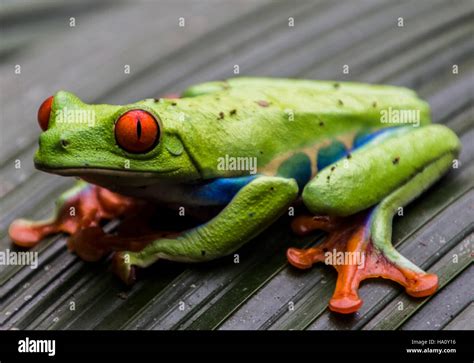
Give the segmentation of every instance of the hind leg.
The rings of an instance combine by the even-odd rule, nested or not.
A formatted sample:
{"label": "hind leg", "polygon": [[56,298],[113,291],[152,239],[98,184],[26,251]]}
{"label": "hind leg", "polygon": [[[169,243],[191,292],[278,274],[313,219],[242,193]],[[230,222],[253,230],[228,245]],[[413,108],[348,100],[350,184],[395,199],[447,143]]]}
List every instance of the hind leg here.
{"label": "hind leg", "polygon": [[[423,139],[413,138],[411,134],[406,134],[381,145],[381,149],[373,147],[354,153],[346,170],[340,170],[340,164],[336,163],[321,172],[318,180],[310,182],[303,193],[304,202],[312,213],[322,213],[330,211],[335,215],[348,216],[346,220],[340,217],[325,220],[320,217],[314,220],[305,216],[294,221],[294,231],[305,234],[314,229],[329,230],[329,238],[322,245],[305,250],[289,249],[287,253],[289,262],[298,268],[309,268],[314,262],[323,261],[334,266],[339,273],[334,294],[329,304],[331,310],[342,313],[356,312],[362,304],[358,294],[358,288],[361,281],[368,278],[381,277],[393,280],[403,285],[409,294],[416,297],[428,296],[437,290],[437,276],[425,272],[395,250],[391,243],[392,219],[397,209],[409,203],[448,171],[460,145],[449,130],[437,126],[430,130],[433,139]],[[337,189],[338,178],[337,167],[342,176],[352,181],[331,200],[326,195]],[[399,185],[390,191],[390,184],[395,182]],[[436,143],[443,144],[441,148],[436,148]],[[334,254],[342,258],[331,258]],[[384,159],[389,163],[384,166]]]}

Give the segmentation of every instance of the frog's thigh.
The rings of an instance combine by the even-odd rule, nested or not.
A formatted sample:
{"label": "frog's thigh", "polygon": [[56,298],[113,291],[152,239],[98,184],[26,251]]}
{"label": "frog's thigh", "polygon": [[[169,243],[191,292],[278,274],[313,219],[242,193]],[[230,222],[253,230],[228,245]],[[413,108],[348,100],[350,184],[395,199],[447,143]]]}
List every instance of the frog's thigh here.
{"label": "frog's thigh", "polygon": [[146,267],[160,258],[179,261],[205,261],[229,254],[251,239],[274,222],[297,197],[298,191],[297,184],[294,179],[261,176],[255,179],[241,189],[224,209],[218,215],[208,222],[186,232],[174,239],[160,239],[153,242],[144,249],[138,253],[126,252],[121,254],[118,258],[137,266]]}
{"label": "frog's thigh", "polygon": [[[350,157],[346,157],[328,166],[319,172],[305,187],[302,194],[304,203],[312,213],[339,216],[348,216],[373,206],[429,167],[435,165],[429,170],[435,181],[449,169],[450,162],[457,156],[460,146],[457,136],[449,129],[440,125],[431,125],[392,137],[379,144],[364,146],[354,152]],[[422,185],[414,184],[411,191],[420,193],[423,189]]]}

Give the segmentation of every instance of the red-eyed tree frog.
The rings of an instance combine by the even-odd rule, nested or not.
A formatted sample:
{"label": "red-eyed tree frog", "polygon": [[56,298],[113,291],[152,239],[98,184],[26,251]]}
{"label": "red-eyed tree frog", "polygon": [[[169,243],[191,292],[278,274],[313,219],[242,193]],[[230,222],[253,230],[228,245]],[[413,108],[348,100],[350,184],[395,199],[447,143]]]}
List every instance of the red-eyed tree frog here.
{"label": "red-eyed tree frog", "polygon": [[[297,234],[307,234],[318,228],[330,233],[325,242],[308,249],[288,248],[287,259],[296,268],[307,269],[317,262],[328,261],[338,270],[337,284],[329,306],[334,312],[349,313],[357,311],[363,303],[358,295],[359,283],[365,278],[382,277],[401,283],[410,295],[420,297],[434,294],[438,284],[437,276],[424,271],[397,252],[391,244],[392,219],[397,211],[422,193],[451,168],[461,146],[457,136],[447,127],[430,124],[429,106],[411,90],[393,86],[323,81],[258,78],[238,78],[195,85],[189,88],[178,98],[149,99],[125,105],[86,104],[72,93],[60,91],[42,103],[38,113],[38,120],[43,131],[39,138],[39,147],[34,160],[36,168],[54,174],[79,177],[81,181],[59,198],[55,215],[50,220],[38,222],[17,219],[8,229],[12,240],[18,245],[30,247],[49,234],[63,232],[71,234],[67,245],[85,260],[95,261],[112,252],[115,272],[128,284],[135,280],[137,267],[145,268],[161,259],[186,262],[208,261],[233,253],[273,223],[298,201],[302,201],[309,214],[293,218],[292,227]],[[193,228],[175,233],[146,230],[141,220],[150,205],[199,211],[214,210],[213,216]],[[119,217],[128,221],[128,232],[109,234],[102,231],[101,222]],[[347,259],[329,258],[331,254],[359,254],[358,263],[349,263]]]}

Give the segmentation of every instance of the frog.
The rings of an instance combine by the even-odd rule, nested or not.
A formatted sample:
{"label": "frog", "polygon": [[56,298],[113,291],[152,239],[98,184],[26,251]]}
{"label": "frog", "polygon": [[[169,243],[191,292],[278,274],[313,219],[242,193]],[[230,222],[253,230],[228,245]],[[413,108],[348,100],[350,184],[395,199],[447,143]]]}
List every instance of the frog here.
{"label": "frog", "polygon": [[[429,104],[407,87],[348,82],[256,77],[240,77],[191,85],[179,95],[147,99],[125,105],[87,104],[71,92],[59,91],[42,103],[37,114],[42,130],[33,163],[38,170],[62,176],[78,178],[77,184],[58,198],[54,215],[45,221],[16,220],[10,225],[9,234],[15,244],[30,249],[50,234],[69,233],[68,247],[86,261],[97,261],[112,254],[113,271],[128,285],[137,279],[137,271],[162,260],[190,263],[209,261],[233,254],[291,211],[297,203],[303,204],[304,213],[293,217],[290,227],[297,236],[305,236],[321,230],[327,234],[326,239],[307,248],[287,247],[286,257],[292,268],[308,270],[316,263],[323,262],[334,267],[338,275],[333,295],[327,305],[332,312],[347,314],[358,312],[363,302],[358,294],[361,280],[379,277],[392,280],[401,285],[409,295],[420,298],[434,294],[438,287],[438,276],[423,270],[397,251],[392,245],[392,221],[401,209],[423,193],[452,168],[462,146],[455,133],[445,126],[432,123]],[[198,224],[182,231],[155,231],[143,225],[150,206],[193,211],[201,218]],[[103,221],[122,219],[126,228],[110,233],[104,231]],[[346,256],[363,256],[355,262]]]}

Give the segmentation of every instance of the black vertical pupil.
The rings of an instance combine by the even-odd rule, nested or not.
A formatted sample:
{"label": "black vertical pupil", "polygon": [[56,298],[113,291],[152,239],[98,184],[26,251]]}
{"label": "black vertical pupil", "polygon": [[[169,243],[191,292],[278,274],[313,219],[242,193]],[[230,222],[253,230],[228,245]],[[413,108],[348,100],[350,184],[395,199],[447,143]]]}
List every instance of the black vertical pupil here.
{"label": "black vertical pupil", "polygon": [[140,140],[142,132],[142,128],[141,124],[140,119],[141,118],[137,117],[137,136],[138,140]]}

